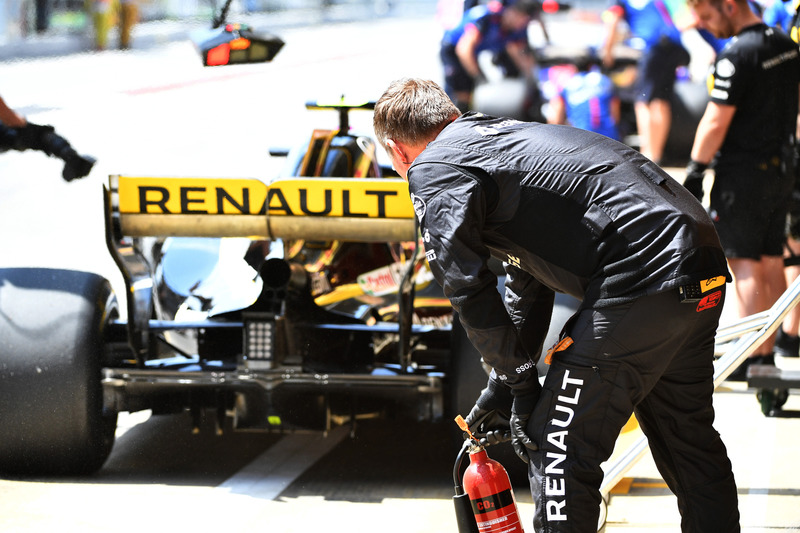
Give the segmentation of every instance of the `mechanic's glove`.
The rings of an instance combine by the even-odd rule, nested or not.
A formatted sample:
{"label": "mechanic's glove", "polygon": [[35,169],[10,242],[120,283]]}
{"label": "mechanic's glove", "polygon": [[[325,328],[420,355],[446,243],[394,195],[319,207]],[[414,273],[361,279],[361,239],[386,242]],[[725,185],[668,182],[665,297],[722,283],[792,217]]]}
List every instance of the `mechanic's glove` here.
{"label": "mechanic's glove", "polygon": [[541,394],[541,385],[535,376],[530,382],[530,386],[526,388],[513,390],[514,399],[512,405],[512,411],[510,423],[512,438],[512,445],[516,454],[527,464],[530,461],[526,450],[536,451],[539,449],[538,444],[531,439],[527,432],[528,423]]}
{"label": "mechanic's glove", "polygon": [[[25,126],[13,129],[16,133],[16,142],[13,148],[18,151],[23,151],[29,149],[41,151],[46,151],[46,144],[43,139],[49,134],[53,134],[55,130],[53,126],[47,125],[41,125],[29,122]],[[52,155],[48,151],[47,155]]]}
{"label": "mechanic's glove", "polygon": [[704,194],[703,187],[703,181],[706,169],[707,169],[709,165],[692,160],[691,160],[686,168],[686,176],[683,184],[685,188],[695,196],[698,200],[702,202]]}
{"label": "mechanic's glove", "polygon": [[507,440],[510,436],[510,422],[513,398],[510,388],[490,376],[486,387],[481,393],[475,405],[467,416],[465,420],[471,432],[487,444],[494,444]]}

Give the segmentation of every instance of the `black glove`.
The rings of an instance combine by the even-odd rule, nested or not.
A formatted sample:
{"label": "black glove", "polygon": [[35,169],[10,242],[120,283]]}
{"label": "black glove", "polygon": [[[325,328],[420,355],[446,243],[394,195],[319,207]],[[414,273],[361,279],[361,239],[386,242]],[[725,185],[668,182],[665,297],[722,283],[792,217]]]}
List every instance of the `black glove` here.
{"label": "black glove", "polygon": [[41,151],[45,151],[49,155],[53,155],[47,149],[49,147],[45,141],[46,137],[51,134],[54,134],[55,130],[53,126],[47,125],[41,125],[29,122],[23,127],[17,128],[13,128],[16,133],[16,144],[14,147],[15,150],[22,151],[29,149]]}
{"label": "black glove", "polygon": [[527,464],[529,460],[526,449],[536,452],[539,448],[537,443],[533,441],[527,433],[528,422],[539,399],[541,392],[541,386],[537,377],[533,377],[530,381],[529,387],[520,389],[513,389],[513,395],[512,412],[510,421],[510,425],[512,437],[512,445],[516,454]]}
{"label": "black glove", "polygon": [[510,388],[490,376],[486,388],[482,390],[481,394],[465,420],[471,432],[487,444],[494,444],[510,439],[510,422],[513,398]]}
{"label": "black glove", "polygon": [[685,188],[695,196],[701,203],[704,195],[703,186],[703,181],[705,172],[709,165],[692,160],[691,160],[686,168],[686,176],[683,184]]}

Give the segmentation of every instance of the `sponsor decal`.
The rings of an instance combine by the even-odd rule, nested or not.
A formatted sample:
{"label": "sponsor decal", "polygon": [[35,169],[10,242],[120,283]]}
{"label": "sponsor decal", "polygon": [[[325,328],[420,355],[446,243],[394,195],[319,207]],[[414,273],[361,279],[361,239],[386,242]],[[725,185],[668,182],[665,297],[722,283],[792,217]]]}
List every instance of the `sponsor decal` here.
{"label": "sponsor decal", "polygon": [[520,258],[509,254],[507,254],[507,263],[511,265],[519,268],[520,266]]}
{"label": "sponsor decal", "polygon": [[723,276],[717,276],[700,281],[701,292],[706,292],[720,286],[724,285],[726,282],[726,278]]}
{"label": "sponsor decal", "polygon": [[436,252],[433,250],[426,250],[426,260],[430,262],[436,260]]}
{"label": "sponsor decal", "polygon": [[727,58],[723,58],[715,64],[715,73],[717,77],[728,78],[732,77],[736,71],[734,64]]}
{"label": "sponsor decal", "polygon": [[412,193],[410,196],[415,213],[419,221],[422,222],[424,216],[426,211],[426,204],[422,198]]}
{"label": "sponsor decal", "polygon": [[570,377],[570,370],[565,370],[561,388],[564,394],[558,396],[553,410],[559,412],[551,420],[549,426],[555,427],[545,435],[546,441],[560,451],[554,452],[548,451],[545,460],[545,510],[548,521],[567,521],[566,496],[566,482],[564,470],[561,464],[566,460],[568,449],[567,439],[569,431],[582,390],[583,380]]}
{"label": "sponsor decal", "polygon": [[522,123],[518,120],[512,119],[507,119],[491,126],[479,125],[474,126],[474,128],[480,135],[485,136],[495,135],[499,134],[501,130],[507,127]]}
{"label": "sponsor decal", "polygon": [[[396,262],[392,264],[357,276],[357,283],[366,295],[381,296],[397,292],[402,280],[408,270],[409,264],[402,262]],[[433,280],[432,272],[422,264],[415,268],[417,274],[415,278],[415,282],[417,286],[422,286]]]}
{"label": "sponsor decal", "polygon": [[729,95],[728,96],[728,92],[723,90],[714,88],[710,93],[710,96],[717,99],[722,100],[727,100]]}
{"label": "sponsor decal", "polygon": [[120,213],[143,214],[259,215],[352,217],[391,218],[411,218],[413,214],[406,183],[402,180],[384,179],[311,178],[277,180],[269,184],[253,179],[134,177],[119,176],[119,189]]}
{"label": "sponsor decal", "polygon": [[711,308],[716,307],[721,301],[722,291],[716,291],[702,298],[698,304],[696,310],[697,312],[701,312]]}
{"label": "sponsor decal", "polygon": [[516,368],[515,370],[517,374],[521,374],[533,368],[535,365],[532,360],[528,359],[524,364]]}
{"label": "sponsor decal", "polygon": [[798,49],[793,49],[789,51],[784,52],[773,58],[767,60],[762,63],[762,69],[767,70],[773,68],[785,62],[793,59],[798,56]]}

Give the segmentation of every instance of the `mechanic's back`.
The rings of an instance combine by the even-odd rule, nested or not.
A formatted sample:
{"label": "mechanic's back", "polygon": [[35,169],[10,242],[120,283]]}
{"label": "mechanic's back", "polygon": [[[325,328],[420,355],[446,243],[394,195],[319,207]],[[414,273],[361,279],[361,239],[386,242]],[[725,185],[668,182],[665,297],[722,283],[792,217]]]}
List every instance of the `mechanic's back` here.
{"label": "mechanic's back", "polygon": [[[571,127],[527,123],[477,114],[467,114],[445,128],[416,160],[409,170],[410,191],[432,211],[446,210],[455,230],[446,235],[437,235],[441,227],[427,228],[432,247],[439,238],[458,241],[460,251],[471,250],[478,262],[487,245],[495,257],[507,262],[513,256],[518,266],[549,287],[583,300],[585,305],[609,306],[714,276],[727,275],[727,266],[711,221],[697,200],[658,166],[622,143]],[[431,267],[452,260],[439,252]],[[464,222],[485,218],[483,228]],[[415,173],[426,175],[424,180],[414,180]],[[492,150],[487,150],[487,137],[491,137]]]}

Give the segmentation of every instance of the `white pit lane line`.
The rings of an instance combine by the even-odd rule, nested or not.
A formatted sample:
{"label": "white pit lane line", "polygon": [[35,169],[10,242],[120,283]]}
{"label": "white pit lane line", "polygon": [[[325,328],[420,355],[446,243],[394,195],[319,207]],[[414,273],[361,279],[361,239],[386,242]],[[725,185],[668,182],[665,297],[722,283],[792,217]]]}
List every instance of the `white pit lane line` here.
{"label": "white pit lane line", "polygon": [[293,482],[309,468],[328,453],[349,435],[349,427],[341,426],[332,430],[325,436],[321,433],[297,433],[287,435],[234,475],[218,486],[214,490],[247,495],[251,497],[266,500],[274,500]]}

